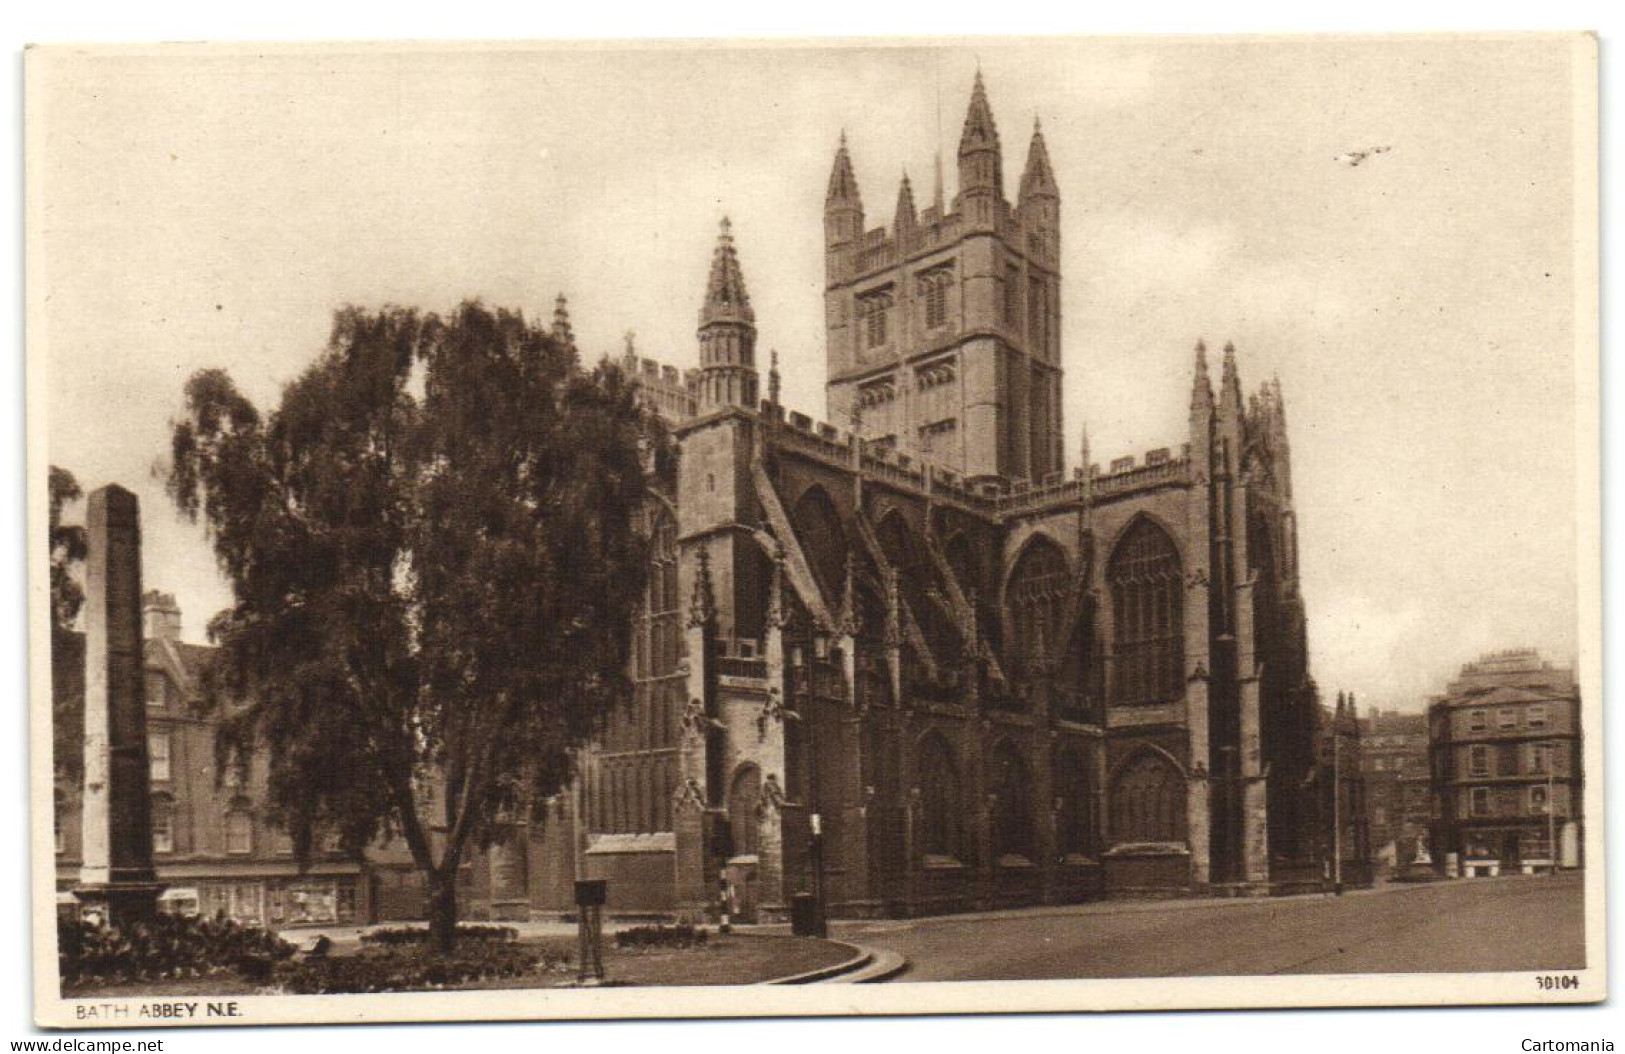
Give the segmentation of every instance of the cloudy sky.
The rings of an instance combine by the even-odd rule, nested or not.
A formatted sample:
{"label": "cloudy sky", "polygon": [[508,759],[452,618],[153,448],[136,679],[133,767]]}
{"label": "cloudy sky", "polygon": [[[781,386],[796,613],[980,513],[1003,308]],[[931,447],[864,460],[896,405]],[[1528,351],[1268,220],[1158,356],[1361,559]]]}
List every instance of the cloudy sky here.
{"label": "cloudy sky", "polygon": [[264,406],[321,349],[335,305],[401,303],[446,310],[468,295],[546,315],[565,290],[580,343],[591,354],[618,349],[631,330],[641,351],[684,367],[697,361],[694,326],[717,221],[730,215],[765,348],[781,351],[787,403],[823,416],[821,202],[837,137],[846,130],[871,225],[889,221],[902,172],[927,196],[939,147],[949,172],[974,69],[982,68],[1005,148],[1006,186],[1015,189],[1034,117],[1041,116],[1063,198],[1063,338],[1069,459],[1086,420],[1097,462],[1184,441],[1192,344],[1235,342],[1246,387],[1278,374],[1286,394],[1314,672],[1325,690],[1353,689],[1364,702],[1415,709],[1463,662],[1488,649],[1529,644],[1566,663],[1577,650],[1575,281],[1571,94],[1580,52],[1560,38],[1134,41],[826,48],[702,48],[32,52],[31,115],[36,383],[49,457],[90,487],[117,480],[143,497],[147,585],[178,592],[191,640],[229,597],[201,531],[174,515],[154,475],[184,380],[199,367],[224,366]]}

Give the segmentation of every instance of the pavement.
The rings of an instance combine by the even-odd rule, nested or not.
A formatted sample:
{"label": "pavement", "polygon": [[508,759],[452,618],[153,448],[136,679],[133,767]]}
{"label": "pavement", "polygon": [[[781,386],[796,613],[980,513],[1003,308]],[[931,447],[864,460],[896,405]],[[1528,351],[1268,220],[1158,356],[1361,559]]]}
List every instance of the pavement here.
{"label": "pavement", "polygon": [[872,948],[880,946],[908,960],[904,980],[983,980],[1350,973],[1384,973],[1567,970],[1584,966],[1584,912],[1582,875],[1568,873],[1558,876],[1527,876],[1382,886],[1334,897],[1320,895],[1255,899],[1191,899],[1171,901],[1109,901],[911,920],[832,923],[831,938]]}

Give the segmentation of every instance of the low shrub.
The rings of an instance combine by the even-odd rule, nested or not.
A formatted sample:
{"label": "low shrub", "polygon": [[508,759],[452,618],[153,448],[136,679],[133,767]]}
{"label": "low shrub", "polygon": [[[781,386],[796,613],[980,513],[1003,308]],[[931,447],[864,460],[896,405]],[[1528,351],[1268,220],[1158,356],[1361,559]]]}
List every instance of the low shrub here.
{"label": "low shrub", "polygon": [[274,984],[291,994],[376,993],[450,987],[486,980],[521,976],[562,965],[568,960],[533,947],[490,940],[477,940],[458,945],[450,955],[439,955],[421,942],[404,941],[396,944],[376,944],[355,955],[279,963],[275,970]]}
{"label": "low shrub", "polygon": [[620,948],[642,948],[663,947],[684,948],[704,944],[708,940],[709,932],[702,927],[697,927],[691,923],[684,922],[666,925],[662,924],[634,926],[615,933],[615,945]]}
{"label": "low shrub", "polygon": [[232,974],[252,982],[270,978],[274,965],[292,956],[296,948],[270,931],[226,919],[160,915],[150,920],[114,928],[69,918],[58,920],[59,963],[63,984],[101,984],[193,978]]}
{"label": "low shrub", "polygon": [[[364,943],[390,946],[425,943],[429,936],[427,927],[394,927],[363,932],[360,939]],[[514,942],[518,937],[518,930],[512,926],[468,924],[459,924],[456,928],[456,940]]]}

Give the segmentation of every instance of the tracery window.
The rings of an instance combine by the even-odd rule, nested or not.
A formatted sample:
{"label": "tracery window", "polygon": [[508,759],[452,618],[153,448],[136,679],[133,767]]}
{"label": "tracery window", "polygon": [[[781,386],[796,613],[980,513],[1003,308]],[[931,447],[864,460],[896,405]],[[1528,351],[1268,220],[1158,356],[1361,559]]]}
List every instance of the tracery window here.
{"label": "tracery window", "polygon": [[1141,843],[1180,842],[1186,839],[1185,785],[1174,766],[1166,757],[1147,749],[1127,763],[1119,772],[1113,782],[1110,805],[1111,837],[1116,844]]}
{"label": "tracery window", "polygon": [[927,854],[956,859],[961,858],[963,843],[963,817],[958,770],[948,744],[940,735],[930,734],[921,744],[919,766],[919,788],[921,800],[920,832],[922,845]]}
{"label": "tracery window", "polygon": [[1065,556],[1054,542],[1039,538],[1030,543],[1018,561],[1007,590],[1006,600],[1013,637],[1010,658],[1019,675],[1030,678],[1037,675],[1045,662],[1056,655],[1060,646],[1064,608],[1071,590]]}
{"label": "tracery window", "polygon": [[1112,594],[1114,643],[1113,658],[1113,701],[1119,704],[1154,703],[1180,698],[1183,687],[1183,586],[1180,557],[1172,541],[1164,531],[1149,520],[1141,519],[1126,532],[1113,554],[1107,575]]}
{"label": "tracery window", "polygon": [[858,316],[861,321],[865,348],[877,348],[882,346],[888,341],[888,316],[893,303],[891,291],[887,289],[864,295],[858,299]]}
{"label": "tracery window", "polygon": [[248,802],[243,799],[236,799],[232,804],[225,818],[226,852],[235,855],[253,853],[253,822]]}
{"label": "tracery window", "polygon": [[938,267],[919,276],[917,289],[924,306],[924,318],[927,329],[936,329],[946,325],[948,318],[948,289],[952,282],[952,275],[948,268]]}

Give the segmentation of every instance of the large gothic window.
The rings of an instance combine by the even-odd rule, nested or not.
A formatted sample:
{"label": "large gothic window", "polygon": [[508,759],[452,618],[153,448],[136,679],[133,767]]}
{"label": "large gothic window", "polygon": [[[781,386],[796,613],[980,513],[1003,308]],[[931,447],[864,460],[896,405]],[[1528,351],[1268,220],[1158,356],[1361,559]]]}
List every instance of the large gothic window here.
{"label": "large gothic window", "polygon": [[919,832],[925,853],[948,858],[961,859],[963,850],[963,811],[958,770],[947,742],[940,735],[930,734],[921,742],[919,764],[919,785],[921,810]]}
{"label": "large gothic window", "polygon": [[993,829],[996,857],[1003,858],[1013,856],[1028,860],[1034,856],[1031,798],[1027,766],[1019,751],[1008,741],[1003,741],[994,751],[991,757],[990,787],[993,797]]}
{"label": "large gothic window", "polygon": [[1090,765],[1083,748],[1066,744],[1056,751],[1053,774],[1056,812],[1057,851],[1061,857],[1095,855],[1097,848],[1095,799]]}
{"label": "large gothic window", "polygon": [[810,487],[800,498],[793,509],[792,519],[797,537],[827,602],[833,606],[839,602],[844,586],[847,551],[847,542],[840,518],[830,498],[820,486]]}
{"label": "large gothic window", "polygon": [[918,294],[923,301],[925,325],[927,329],[936,329],[946,325],[948,317],[947,297],[949,287],[952,283],[952,273],[947,267],[940,267],[920,275],[918,282]]}
{"label": "large gothic window", "polygon": [[1048,659],[1058,656],[1063,628],[1065,605],[1071,590],[1065,556],[1056,544],[1039,537],[1029,544],[1018,561],[1007,588],[1006,603],[1012,635],[1010,658],[1017,673],[1026,679],[1036,676]]}
{"label": "large gothic window", "polygon": [[1113,782],[1110,805],[1111,837],[1116,844],[1182,842],[1186,839],[1185,785],[1176,768],[1167,758],[1151,750],[1145,750],[1127,763],[1118,773]]}
{"label": "large gothic window", "polygon": [[1113,702],[1120,704],[1151,703],[1180,698],[1183,687],[1183,586],[1180,557],[1168,534],[1148,519],[1140,519],[1129,528],[1115,549],[1107,572],[1113,603]]}

